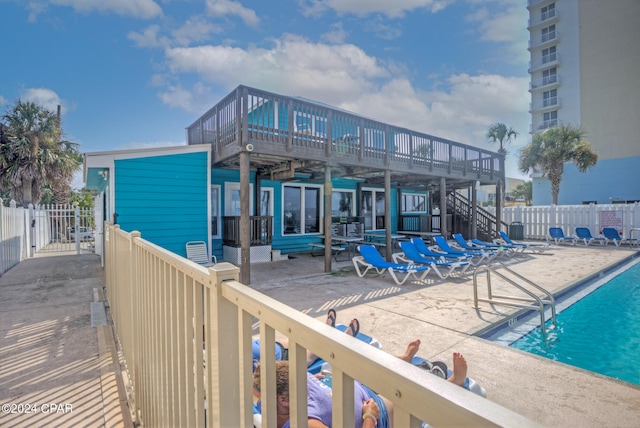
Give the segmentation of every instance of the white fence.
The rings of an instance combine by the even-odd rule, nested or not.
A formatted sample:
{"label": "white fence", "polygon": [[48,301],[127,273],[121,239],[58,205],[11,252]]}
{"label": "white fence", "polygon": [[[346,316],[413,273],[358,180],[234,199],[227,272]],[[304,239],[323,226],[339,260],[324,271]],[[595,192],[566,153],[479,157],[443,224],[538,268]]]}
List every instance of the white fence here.
{"label": "white fence", "polygon": [[550,227],[561,227],[567,236],[574,235],[576,227],[585,227],[589,228],[593,236],[600,235],[603,227],[612,227],[616,229],[625,237],[629,237],[631,229],[640,227],[640,204],[611,204],[601,205],[597,204],[585,205],[520,206],[503,208],[502,219],[505,223],[521,222],[524,227],[524,239],[545,239]]}
{"label": "white fence", "polygon": [[30,239],[28,226],[29,222],[28,210],[21,208],[17,208],[13,200],[8,208],[4,206],[0,198],[0,275],[7,271],[28,256]]}
{"label": "white fence", "polygon": [[0,198],[0,275],[7,271],[24,259],[33,256],[35,252],[43,251],[75,251],[79,254],[83,251],[94,251],[95,236],[85,237],[75,231],[76,227],[80,233],[83,229],[93,230],[93,209],[81,209],[69,205],[41,206],[25,208],[17,208],[14,200],[10,202],[9,207],[5,207]]}

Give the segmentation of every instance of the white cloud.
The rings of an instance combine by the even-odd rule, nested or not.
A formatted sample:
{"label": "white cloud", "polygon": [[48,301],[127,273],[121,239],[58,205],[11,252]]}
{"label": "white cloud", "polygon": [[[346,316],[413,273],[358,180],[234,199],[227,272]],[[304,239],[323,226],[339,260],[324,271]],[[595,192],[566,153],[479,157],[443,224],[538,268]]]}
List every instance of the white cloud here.
{"label": "white cloud", "polygon": [[310,0],[306,1],[301,1],[302,13],[307,16],[317,15],[328,9],[332,9],[339,14],[354,14],[358,16],[364,16],[376,13],[381,13],[391,18],[398,18],[403,16],[408,12],[418,9],[426,9],[433,13],[439,12],[455,0],[354,0]]}
{"label": "white cloud", "polygon": [[486,8],[481,8],[466,16],[467,21],[478,23],[481,40],[490,42],[501,43],[507,46],[506,51],[496,50],[500,55],[500,60],[514,63],[525,62],[530,58],[527,49],[528,32],[526,26],[528,15],[526,8],[522,7],[521,2],[517,0],[501,0],[501,6],[497,12],[491,12]]}
{"label": "white cloud", "polygon": [[21,101],[33,102],[51,112],[56,113],[59,104],[61,107],[61,114],[64,114],[74,108],[68,105],[64,100],[62,100],[56,92],[47,88],[29,88],[22,91],[19,97]]}
{"label": "white cloud", "polygon": [[45,13],[49,6],[65,6],[73,8],[76,12],[90,13],[94,12],[109,13],[113,13],[117,15],[144,19],[148,19],[162,16],[163,13],[161,8],[154,0],[32,0],[28,2],[27,7],[30,10],[29,21],[34,22],[40,14]]}
{"label": "white cloud", "polygon": [[374,58],[367,55],[362,49],[350,44],[330,45],[310,42],[301,37],[289,35],[275,41],[271,49],[252,47],[245,49],[223,46],[204,46],[189,48],[173,48],[166,51],[168,65],[174,73],[195,73],[204,81],[228,88],[236,86],[239,82],[288,94],[300,95],[332,102],[359,96],[359,94],[372,90],[372,84],[376,79],[387,77],[388,71]]}
{"label": "white cloud", "polygon": [[151,25],[143,30],[142,32],[129,32],[126,37],[133,41],[137,47],[143,48],[148,47],[161,47],[169,46],[169,42],[168,38],[159,35],[160,29],[160,25]]}
{"label": "white cloud", "polygon": [[246,25],[254,27],[258,25],[260,20],[256,14],[252,9],[245,8],[240,2],[227,0],[206,0],[206,9],[209,14],[213,16],[223,16],[234,15],[239,17]]}
{"label": "white cloud", "polygon": [[343,43],[346,39],[348,35],[348,32],[344,30],[343,24],[340,21],[339,23],[335,23],[331,25],[329,32],[323,34],[321,38],[331,43]]}
{"label": "white cloud", "polygon": [[188,46],[193,42],[200,43],[207,40],[211,34],[219,33],[223,31],[222,27],[209,22],[203,17],[196,16],[189,19],[181,26],[172,30],[164,30],[168,35],[161,34],[162,28],[158,25],[151,25],[139,32],[132,31],[127,34],[127,38],[133,41],[136,47],[142,48],[157,47]]}

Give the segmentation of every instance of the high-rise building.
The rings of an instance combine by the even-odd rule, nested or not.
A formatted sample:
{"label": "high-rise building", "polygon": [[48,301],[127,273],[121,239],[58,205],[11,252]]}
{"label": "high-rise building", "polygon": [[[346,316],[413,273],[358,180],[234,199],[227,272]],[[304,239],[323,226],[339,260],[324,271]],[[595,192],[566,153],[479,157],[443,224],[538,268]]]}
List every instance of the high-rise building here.
{"label": "high-rise building", "polygon": [[[583,126],[587,133],[586,137],[599,157],[597,165],[586,173],[580,173],[573,164],[566,164],[560,188],[558,204],[578,204],[586,202],[607,203],[640,200],[640,0],[528,0],[527,5],[529,11],[530,93],[531,132],[536,133],[557,125]],[[550,182],[539,174],[533,174],[533,205],[547,205],[551,203]]]}

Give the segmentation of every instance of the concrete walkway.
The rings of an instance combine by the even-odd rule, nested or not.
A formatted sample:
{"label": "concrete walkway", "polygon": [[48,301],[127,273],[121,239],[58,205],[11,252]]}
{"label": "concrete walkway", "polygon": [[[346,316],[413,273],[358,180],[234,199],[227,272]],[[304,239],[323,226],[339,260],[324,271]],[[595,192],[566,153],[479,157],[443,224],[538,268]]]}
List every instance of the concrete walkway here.
{"label": "concrete walkway", "polygon": [[101,291],[104,285],[104,272],[100,264],[100,257],[93,255],[68,255],[48,256],[25,260],[0,277],[0,405],[0,427],[131,427],[132,423],[127,411],[124,391],[115,361],[114,342],[110,329],[106,324],[104,306],[101,302]]}
{"label": "concrete walkway", "polygon": [[[322,321],[329,308],[337,308],[338,322],[346,323],[355,316],[360,320],[362,331],[375,337],[383,344],[383,350],[393,354],[402,353],[410,340],[420,338],[423,344],[418,355],[451,363],[451,352],[462,351],[470,365],[469,375],[486,388],[490,399],[546,426],[615,427],[633,427],[640,419],[640,388],[632,385],[506,347],[475,337],[474,333],[506,318],[510,311],[497,313],[486,304],[479,312],[473,308],[472,276],[441,280],[430,274],[424,284],[410,283],[397,287],[389,276],[369,274],[363,279],[356,275],[350,262],[334,263],[332,274],[324,274],[323,258],[298,255],[292,260],[252,265],[250,286]],[[132,426],[127,407],[110,328],[104,325],[100,291],[104,284],[104,273],[97,255],[41,257],[23,261],[0,278],[0,404],[15,404],[16,413],[0,412],[0,427],[67,426],[105,427]],[[553,291],[557,291],[637,253],[635,249],[559,246],[541,255],[531,255],[506,262],[510,268]]]}

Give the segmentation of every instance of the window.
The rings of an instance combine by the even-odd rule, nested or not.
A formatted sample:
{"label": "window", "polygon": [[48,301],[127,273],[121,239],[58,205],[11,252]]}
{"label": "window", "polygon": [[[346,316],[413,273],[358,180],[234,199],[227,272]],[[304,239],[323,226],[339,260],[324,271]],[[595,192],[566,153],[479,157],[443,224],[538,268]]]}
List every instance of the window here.
{"label": "window", "polygon": [[339,190],[334,190],[332,193],[332,211],[330,215],[340,217],[346,217],[354,215],[355,209],[354,210],[355,191]]}
{"label": "window", "polygon": [[550,111],[552,112],[547,112],[543,114],[543,123],[541,128],[544,129],[556,126],[558,125],[557,116],[557,111]]}
{"label": "window", "polygon": [[551,62],[556,61],[556,48],[557,47],[553,46],[542,50],[542,60],[543,64]]}
{"label": "window", "polygon": [[283,234],[288,235],[295,234],[320,233],[321,206],[320,202],[321,192],[321,188],[317,186],[293,186],[289,185],[283,187]]}
{"label": "window", "polygon": [[555,3],[552,3],[549,5],[541,8],[541,21],[543,21],[551,18],[555,16]]}
{"label": "window", "polygon": [[554,24],[550,26],[542,29],[542,40],[541,38],[542,43],[552,40],[556,38],[556,29]]}
{"label": "window", "polygon": [[216,238],[220,238],[220,186],[215,186],[211,185],[211,231],[212,237]]}
{"label": "window", "polygon": [[548,107],[553,105],[557,105],[557,91],[558,90],[554,89],[552,90],[543,92],[543,107]]}
{"label": "window", "polygon": [[555,67],[550,69],[543,71],[543,75],[542,86],[552,84],[557,82],[557,76],[556,69]]}
{"label": "window", "polygon": [[259,206],[260,210],[257,214],[261,216],[273,216],[273,192],[274,192],[273,188],[261,188],[260,204]]}
{"label": "window", "polygon": [[402,193],[402,213],[422,213],[426,212],[426,194],[412,194]]}
{"label": "window", "polygon": [[[225,183],[225,216],[241,216],[240,205],[240,183]],[[253,213],[253,184],[250,184],[250,207],[249,209],[250,213]]]}
{"label": "window", "polygon": [[370,189],[372,190],[363,190],[361,194],[362,201],[361,202],[361,215],[364,217],[366,230],[373,229],[380,229],[384,228],[385,205],[384,202],[385,195],[383,190]]}

